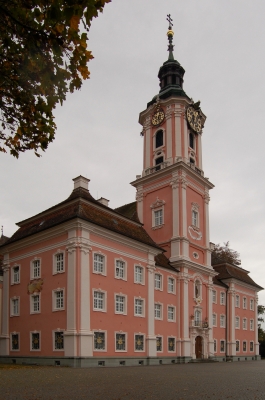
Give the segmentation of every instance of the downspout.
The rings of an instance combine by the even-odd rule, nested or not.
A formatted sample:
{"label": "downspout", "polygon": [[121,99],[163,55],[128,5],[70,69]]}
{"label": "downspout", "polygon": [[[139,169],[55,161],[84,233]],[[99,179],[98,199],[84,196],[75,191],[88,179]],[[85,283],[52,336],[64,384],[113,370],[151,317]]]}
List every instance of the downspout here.
{"label": "downspout", "polygon": [[226,293],[226,328],[225,326],[226,332],[226,341],[225,350],[226,362],[227,360],[227,353],[228,337],[228,288],[227,286]]}

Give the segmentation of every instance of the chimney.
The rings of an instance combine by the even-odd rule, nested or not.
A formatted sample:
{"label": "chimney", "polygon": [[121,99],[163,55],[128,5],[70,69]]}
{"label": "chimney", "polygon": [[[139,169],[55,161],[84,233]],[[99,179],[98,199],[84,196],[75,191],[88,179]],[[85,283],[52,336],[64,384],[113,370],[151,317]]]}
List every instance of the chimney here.
{"label": "chimney", "polygon": [[108,199],[102,197],[96,201],[100,202],[99,203],[103,204],[103,205],[108,207],[109,201]]}
{"label": "chimney", "polygon": [[81,188],[88,190],[88,184],[90,181],[90,180],[80,175],[80,176],[77,177],[73,179],[74,183],[74,189]]}

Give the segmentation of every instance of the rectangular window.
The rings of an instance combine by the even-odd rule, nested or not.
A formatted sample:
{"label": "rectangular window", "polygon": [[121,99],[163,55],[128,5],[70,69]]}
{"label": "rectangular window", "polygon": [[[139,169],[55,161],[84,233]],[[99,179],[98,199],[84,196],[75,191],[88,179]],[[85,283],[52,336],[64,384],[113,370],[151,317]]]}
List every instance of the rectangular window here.
{"label": "rectangular window", "polygon": [[40,295],[35,294],[37,295],[32,295],[31,298],[31,312],[35,313],[39,313],[40,311]]}
{"label": "rectangular window", "polygon": [[243,318],[243,330],[247,330],[247,319],[245,318]]}
{"label": "rectangular window", "polygon": [[254,350],[254,344],[251,340],[250,345],[250,351],[253,352]]}
{"label": "rectangular window", "polygon": [[54,331],[54,349],[57,350],[63,350],[64,348],[64,333],[60,331],[56,331],[55,333]]}
{"label": "rectangular window", "polygon": [[235,317],[235,328],[238,329],[240,328],[239,321],[239,317]]}
{"label": "rectangular window", "polygon": [[216,303],[216,290],[213,290],[212,293],[212,302],[215,303]]}
{"label": "rectangular window", "polygon": [[253,312],[254,308],[254,300],[252,299],[250,299],[250,310],[252,310]]}
{"label": "rectangular window", "polygon": [[94,310],[104,310],[105,308],[105,293],[96,291],[94,291],[94,297],[93,302],[94,306]]}
{"label": "rectangular window", "polygon": [[155,318],[158,319],[162,319],[162,305],[160,304],[155,304]]}
{"label": "rectangular window", "polygon": [[115,273],[116,278],[125,279],[125,262],[120,260],[116,260],[116,264]]}
{"label": "rectangular window", "polygon": [[214,339],[214,353],[218,352],[217,351],[217,341],[218,340]]}
{"label": "rectangular window", "polygon": [[212,320],[213,326],[217,326],[216,315],[217,314],[213,314],[212,316]]}
{"label": "rectangular window", "polygon": [[220,294],[220,303],[221,305],[225,305],[225,294],[226,293],[222,292]]}
{"label": "rectangular window", "polygon": [[31,332],[31,350],[40,350],[40,333],[35,333]]}
{"label": "rectangular window", "polygon": [[116,313],[123,314],[125,314],[126,309],[125,296],[120,295],[116,295],[115,298],[115,309]]}
{"label": "rectangular window", "polygon": [[225,326],[225,317],[226,316],[222,315],[220,317],[220,327],[224,328]]}
{"label": "rectangular window", "polygon": [[143,267],[137,266],[135,266],[135,283],[143,283]]}
{"label": "rectangular window", "polygon": [[175,338],[169,337],[168,340],[168,352],[174,352],[175,350]]}
{"label": "rectangular window", "polygon": [[19,314],[19,300],[18,298],[14,298],[12,299],[11,300],[11,316],[18,316]]}
{"label": "rectangular window", "polygon": [[116,333],[116,339],[115,337],[116,347],[116,351],[126,351],[126,334],[118,333]]}
{"label": "rectangular window", "polygon": [[64,255],[63,253],[59,253],[55,255],[56,263],[56,271],[57,273],[64,272]]}
{"label": "rectangular window", "polygon": [[144,310],[144,301],[141,299],[135,299],[135,315],[138,316],[143,316]]}
{"label": "rectangular window", "polygon": [[243,309],[246,309],[247,307],[247,300],[245,296],[243,299]]}
{"label": "rectangular window", "polygon": [[237,339],[236,344],[236,352],[239,352],[240,348],[240,343]]}
{"label": "rectangular window", "polygon": [[33,263],[33,272],[32,276],[35,280],[35,278],[39,278],[40,276],[40,260],[34,260]]}
{"label": "rectangular window", "polygon": [[225,352],[225,342],[226,341],[222,340],[220,342],[220,352]]}
{"label": "rectangular window", "polygon": [[157,336],[156,339],[156,348],[158,352],[162,352],[162,338],[161,336]]}
{"label": "rectangular window", "polygon": [[154,211],[154,225],[155,227],[160,226],[163,224],[163,210],[161,209],[159,210]]}
{"label": "rectangular window", "polygon": [[235,307],[237,307],[237,309],[240,305],[240,300],[239,295],[236,295],[235,298]]}
{"label": "rectangular window", "polygon": [[11,350],[19,350],[19,334],[15,333],[13,334],[11,334]]}
{"label": "rectangular window", "polygon": [[58,290],[54,291],[54,308],[55,310],[59,310],[64,309],[64,291],[62,290]]}
{"label": "rectangular window", "polygon": [[15,268],[14,266],[12,270],[13,276],[13,281],[12,283],[16,284],[20,283],[20,268],[19,266],[15,266]]}
{"label": "rectangular window", "polygon": [[155,274],[155,289],[157,289],[161,290],[162,288],[162,275],[158,274]]}
{"label": "rectangular window", "polygon": [[252,319],[250,319],[250,330],[254,330],[254,320]]}
{"label": "rectangular window", "polygon": [[246,352],[247,350],[247,345],[246,341],[243,341],[243,351]]}
{"label": "rectangular window", "polygon": [[170,277],[168,279],[168,292],[171,293],[175,293],[175,279]]}
{"label": "rectangular window", "polygon": [[198,212],[194,210],[192,210],[192,225],[198,227]]}
{"label": "rectangular window", "polygon": [[106,350],[105,345],[105,332],[94,332],[94,350],[98,351],[101,350]]}
{"label": "rectangular window", "polygon": [[138,334],[136,334],[135,337],[135,351],[144,351],[144,335]]}
{"label": "rectangular window", "polygon": [[175,307],[173,306],[168,306],[168,320],[170,321],[174,321],[175,319]]}

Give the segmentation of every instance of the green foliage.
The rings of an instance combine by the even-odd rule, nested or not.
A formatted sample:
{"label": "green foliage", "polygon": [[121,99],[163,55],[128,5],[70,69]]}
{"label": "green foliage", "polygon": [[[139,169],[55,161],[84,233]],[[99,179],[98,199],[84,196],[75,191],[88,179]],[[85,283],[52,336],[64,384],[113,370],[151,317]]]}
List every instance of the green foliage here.
{"label": "green foliage", "polygon": [[56,127],[54,120],[53,111],[58,103],[62,104],[68,91],[72,92],[81,87],[83,79],[89,78],[89,72],[87,64],[93,57],[91,53],[87,48],[87,34],[92,21],[110,0],[0,0],[0,135],[0,151],[6,152],[8,148],[13,156],[18,157],[19,153],[31,149],[39,156],[38,150],[45,150],[54,139]]}
{"label": "green foliage", "polygon": [[212,265],[216,265],[222,263],[229,263],[236,266],[240,266],[241,264],[241,260],[239,259],[240,255],[237,251],[230,249],[229,244],[229,240],[228,242],[224,242],[224,246],[219,245],[221,244],[216,244],[212,252]]}

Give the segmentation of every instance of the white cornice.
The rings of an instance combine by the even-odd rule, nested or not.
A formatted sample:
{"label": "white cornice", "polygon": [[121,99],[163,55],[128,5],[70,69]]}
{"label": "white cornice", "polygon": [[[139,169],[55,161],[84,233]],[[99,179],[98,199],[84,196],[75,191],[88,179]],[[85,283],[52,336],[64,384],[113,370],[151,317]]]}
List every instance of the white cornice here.
{"label": "white cornice", "polygon": [[213,277],[219,274],[211,267],[211,268],[188,260],[180,259],[181,260],[174,261],[170,261],[171,265],[179,269],[181,267],[185,267],[194,270],[194,271],[208,275],[212,277]]}
{"label": "white cornice", "polygon": [[[233,283],[239,285],[252,291],[253,293],[253,288],[255,292],[260,292],[258,291],[264,290],[259,288],[254,285],[252,285],[240,280],[233,277],[234,278],[230,278],[222,279],[220,280],[226,284],[229,283]],[[247,294],[249,295],[249,293],[244,293]],[[236,288],[235,291],[237,291]]]}

